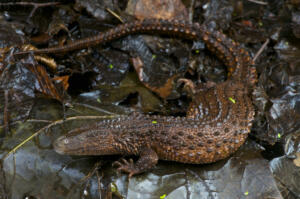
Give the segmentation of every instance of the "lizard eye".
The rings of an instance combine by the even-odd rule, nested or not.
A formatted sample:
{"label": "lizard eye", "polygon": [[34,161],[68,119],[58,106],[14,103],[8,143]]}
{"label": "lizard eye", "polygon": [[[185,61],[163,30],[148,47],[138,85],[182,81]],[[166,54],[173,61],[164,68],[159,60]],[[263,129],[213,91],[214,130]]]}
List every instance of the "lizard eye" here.
{"label": "lizard eye", "polygon": [[63,141],[64,144],[68,144],[69,142],[69,141],[66,137]]}

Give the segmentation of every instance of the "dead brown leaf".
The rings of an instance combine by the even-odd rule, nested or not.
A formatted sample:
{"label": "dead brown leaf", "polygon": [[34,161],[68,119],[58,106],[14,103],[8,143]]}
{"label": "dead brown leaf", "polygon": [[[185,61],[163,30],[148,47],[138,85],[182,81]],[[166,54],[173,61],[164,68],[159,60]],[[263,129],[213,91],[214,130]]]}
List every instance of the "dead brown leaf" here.
{"label": "dead brown leaf", "polygon": [[151,0],[153,1],[146,0],[142,0],[138,1],[134,0],[130,0],[128,3],[127,8],[127,12],[133,15],[138,19],[153,18],[167,19],[171,19],[186,20],[188,17],[188,13],[186,8],[182,2],[181,0]]}
{"label": "dead brown leaf", "polygon": [[166,98],[171,94],[173,88],[173,84],[174,80],[175,79],[179,76],[176,74],[170,77],[166,80],[164,84],[159,87],[152,86],[144,81],[143,76],[143,63],[139,57],[137,57],[131,59],[133,65],[138,75],[139,80],[148,88],[152,91],[156,93],[161,97],[165,99]]}
{"label": "dead brown leaf", "polygon": [[57,90],[50,78],[44,66],[40,65],[32,65],[27,68],[33,73],[34,73],[39,83],[39,85],[35,87],[38,91],[48,97],[59,100],[61,103],[63,99],[62,97]]}

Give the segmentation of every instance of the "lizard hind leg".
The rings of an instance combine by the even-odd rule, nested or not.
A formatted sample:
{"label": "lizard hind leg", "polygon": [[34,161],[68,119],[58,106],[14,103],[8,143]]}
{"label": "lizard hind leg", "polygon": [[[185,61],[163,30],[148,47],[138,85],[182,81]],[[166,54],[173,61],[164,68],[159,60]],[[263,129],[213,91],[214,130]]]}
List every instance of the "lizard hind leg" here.
{"label": "lizard hind leg", "polygon": [[117,171],[127,173],[129,178],[130,178],[134,175],[142,173],[151,169],[157,164],[158,160],[158,156],[156,152],[153,149],[149,148],[145,148],[141,150],[140,157],[136,163],[135,164],[131,158],[129,161],[128,161],[122,158],[120,161],[117,161],[113,163],[113,166],[118,166]]}
{"label": "lizard hind leg", "polygon": [[183,83],[184,85],[183,89],[189,94],[187,95],[193,97],[197,92],[202,91],[206,91],[206,90],[211,88],[217,85],[216,84],[216,83],[211,81],[205,82],[207,83],[202,83],[196,84],[192,82],[192,80],[184,78],[179,78],[181,79],[178,79],[177,83]]}

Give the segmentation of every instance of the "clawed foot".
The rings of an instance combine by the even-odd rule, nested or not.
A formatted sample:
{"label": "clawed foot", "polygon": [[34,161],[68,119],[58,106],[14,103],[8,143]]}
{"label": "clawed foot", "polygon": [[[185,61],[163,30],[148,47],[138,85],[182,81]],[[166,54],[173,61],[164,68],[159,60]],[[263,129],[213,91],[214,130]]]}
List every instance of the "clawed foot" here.
{"label": "clawed foot", "polygon": [[196,90],[195,85],[191,80],[183,78],[179,78],[181,79],[178,79],[177,83],[184,83],[184,85],[183,89],[187,92],[188,92],[189,95],[192,96],[196,93]]}
{"label": "clawed foot", "polygon": [[216,83],[211,81],[208,81],[205,83],[198,84],[197,87],[191,80],[183,78],[181,78],[176,82],[180,83],[184,83],[184,87],[183,89],[187,92],[189,96],[193,97],[197,92],[202,91],[206,91],[206,90],[216,86]]}
{"label": "clawed foot", "polygon": [[128,177],[130,178],[134,175],[140,173],[139,169],[136,168],[132,159],[128,159],[130,160],[128,162],[127,160],[123,158],[119,161],[117,161],[113,163],[113,167],[114,166],[118,167],[117,170],[118,173],[123,172],[128,173]]}

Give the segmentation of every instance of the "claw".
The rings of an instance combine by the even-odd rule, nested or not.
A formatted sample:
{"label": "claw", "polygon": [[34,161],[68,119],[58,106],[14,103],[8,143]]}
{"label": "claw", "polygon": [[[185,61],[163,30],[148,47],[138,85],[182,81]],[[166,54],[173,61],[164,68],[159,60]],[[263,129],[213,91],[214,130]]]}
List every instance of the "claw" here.
{"label": "claw", "polygon": [[195,95],[196,91],[195,85],[191,80],[183,78],[179,78],[177,82],[180,83],[184,83],[184,90],[185,90],[189,93],[193,95],[194,93]]}
{"label": "claw", "polygon": [[117,167],[121,166],[121,163],[118,161],[114,161],[116,162],[113,162],[112,166],[115,167],[116,166]]}
{"label": "claw", "polygon": [[134,159],[129,159],[129,161],[125,160],[127,159],[122,158],[121,160],[117,161],[116,161],[111,165],[113,166],[117,166],[118,168],[117,167],[117,172],[120,173],[122,172],[127,173],[129,178],[130,178],[134,175],[139,173],[139,170],[136,168],[135,167],[133,160]]}

